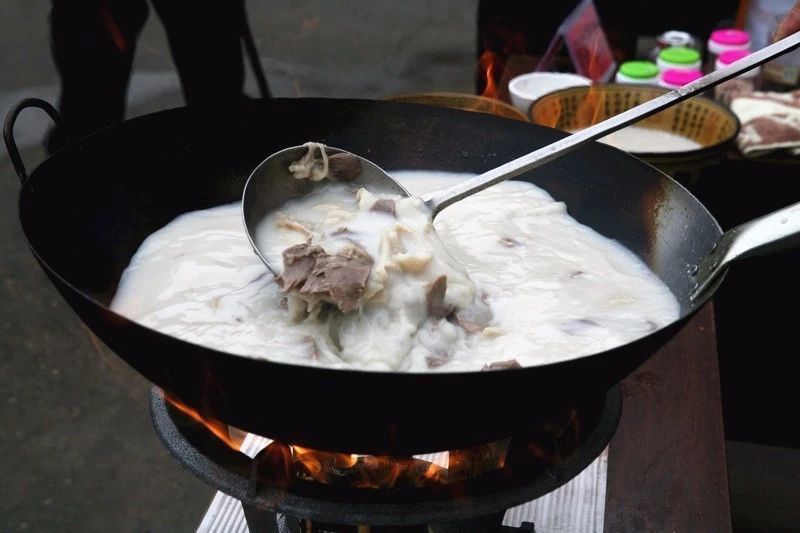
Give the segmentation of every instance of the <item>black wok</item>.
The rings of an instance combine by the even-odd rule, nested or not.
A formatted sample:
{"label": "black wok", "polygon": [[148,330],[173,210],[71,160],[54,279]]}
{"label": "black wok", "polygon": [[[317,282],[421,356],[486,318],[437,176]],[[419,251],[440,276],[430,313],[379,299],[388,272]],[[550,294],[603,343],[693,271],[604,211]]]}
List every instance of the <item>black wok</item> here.
{"label": "black wok", "polygon": [[[665,174],[618,150],[595,143],[523,176],[564,202],[575,219],[622,243],[642,258],[679,298],[682,316],[672,324],[619,348],[556,364],[502,371],[414,374],[309,368],[237,356],[185,342],[138,325],[108,310],[121,273],[144,238],[183,212],[239,201],[247,175],[266,156],[284,147],[315,139],[365,156],[386,169],[431,169],[480,173],[564,136],[559,131],[481,114],[402,103],[316,99],[278,99],[252,102],[216,113],[185,108],[157,113],[121,123],[76,142],[43,162],[24,182],[19,197],[19,217],[31,249],[45,272],[80,317],[110,348],[145,377],[191,406],[237,427],[285,442],[338,451],[396,454],[458,448],[507,436],[522,424],[536,422],[539,407],[606,390],[636,368],[675,333],[718,287],[720,278],[696,302],[689,299],[694,282],[688,266],[699,264],[722,233],[717,223],[699,201]],[[42,103],[27,101],[10,113],[7,131],[21,108]],[[23,165],[17,164],[21,179],[25,176]],[[9,151],[16,158],[12,135]]]}

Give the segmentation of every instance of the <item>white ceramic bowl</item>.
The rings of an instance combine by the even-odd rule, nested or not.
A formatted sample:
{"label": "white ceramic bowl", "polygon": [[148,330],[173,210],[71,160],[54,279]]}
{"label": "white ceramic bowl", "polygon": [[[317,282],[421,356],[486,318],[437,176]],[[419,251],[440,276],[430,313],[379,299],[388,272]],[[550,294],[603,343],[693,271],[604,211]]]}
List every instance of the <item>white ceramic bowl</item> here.
{"label": "white ceramic bowl", "polygon": [[539,98],[549,93],[559,90],[574,87],[591,85],[591,79],[576,74],[547,72],[534,72],[518,76],[509,81],[508,87],[512,102],[515,107],[526,114],[532,103]]}

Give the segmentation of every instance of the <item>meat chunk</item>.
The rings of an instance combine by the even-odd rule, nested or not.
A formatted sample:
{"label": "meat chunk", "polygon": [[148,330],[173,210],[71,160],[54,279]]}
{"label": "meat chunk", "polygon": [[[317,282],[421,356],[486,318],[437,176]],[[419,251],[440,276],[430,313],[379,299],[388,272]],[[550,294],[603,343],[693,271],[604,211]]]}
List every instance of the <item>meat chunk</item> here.
{"label": "meat chunk", "polygon": [[335,181],[351,181],[358,177],[362,170],[362,164],[360,159],[355,155],[347,153],[339,153],[328,156],[328,179]]}
{"label": "meat chunk", "polygon": [[288,292],[299,290],[308,278],[315,266],[318,258],[326,253],[321,247],[307,244],[299,244],[288,248],[283,251],[284,272],[276,278],[276,282],[280,285],[284,292]]}
{"label": "meat chunk", "polygon": [[487,305],[480,303],[475,303],[456,311],[455,316],[458,323],[467,331],[471,333],[481,332],[492,320],[492,313]]}
{"label": "meat chunk", "polygon": [[435,353],[426,357],[426,363],[429,368],[437,368],[442,366],[451,360],[450,355],[446,353]]}
{"label": "meat chunk", "polygon": [[484,366],[482,370],[494,370],[513,369],[522,368],[522,366],[515,358],[510,360],[500,361],[493,362]]}
{"label": "meat chunk", "polygon": [[328,298],[343,312],[350,312],[359,308],[366,284],[373,262],[370,256],[358,248],[347,248],[333,255],[326,253],[321,247],[308,244],[298,244],[283,251],[284,271],[276,280],[284,291]]}
{"label": "meat chunk", "polygon": [[362,164],[360,158],[351,153],[339,153],[328,156],[322,143],[309,142],[304,145],[309,149],[304,156],[298,160],[291,163],[288,168],[290,172],[297,179],[309,179],[313,181],[319,181],[326,178],[332,181],[351,181],[357,178],[362,170]]}
{"label": "meat chunk", "polygon": [[523,243],[518,240],[510,237],[502,237],[497,241],[502,245],[510,248],[519,246]]}
{"label": "meat chunk", "polygon": [[312,181],[319,181],[327,177],[329,173],[329,164],[324,145],[318,143],[310,142],[304,144],[308,149],[305,155],[300,159],[291,163],[288,168],[290,173],[297,179],[309,179]]}
{"label": "meat chunk", "polygon": [[441,275],[427,285],[426,290],[426,294],[427,312],[430,317],[438,319],[446,317],[453,311],[453,307],[444,303],[444,299],[447,287],[447,276]]}
{"label": "meat chunk", "polygon": [[371,207],[370,210],[373,211],[384,212],[396,217],[396,208],[395,201],[392,199],[379,198]]}

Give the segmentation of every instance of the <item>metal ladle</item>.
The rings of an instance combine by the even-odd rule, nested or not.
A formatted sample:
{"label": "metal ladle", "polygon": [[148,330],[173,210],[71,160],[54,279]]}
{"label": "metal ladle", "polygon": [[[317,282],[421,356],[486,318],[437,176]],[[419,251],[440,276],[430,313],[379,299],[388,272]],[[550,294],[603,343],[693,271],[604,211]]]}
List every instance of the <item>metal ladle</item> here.
{"label": "metal ladle", "polygon": [[[739,75],[781,55],[800,47],[800,31],[682,87],[678,88],[596,124],[449,188],[429,193],[424,200],[433,218],[444,208],[481,190],[524,173],[555,159],[561,157],[585,144],[614,132]],[[281,207],[289,200],[300,198],[311,192],[320,182],[293,178],[288,169],[290,164],[302,158],[309,149],[305,146],[295,146],[277,152],[268,157],[252,172],[245,185],[242,202],[243,218],[248,237],[256,253],[275,275],[281,272],[281,267],[270,263],[257,245],[256,228],[265,215]],[[691,296],[694,300],[733,260],[765,252],[784,244],[788,238],[800,234],[800,202],[728,231],[721,236],[717,247],[699,267],[696,275],[697,285]],[[371,193],[410,196],[406,189],[379,167],[363,157],[357,156],[362,162],[362,171],[351,183],[367,188]],[[326,147],[327,154],[346,152],[340,148]]]}

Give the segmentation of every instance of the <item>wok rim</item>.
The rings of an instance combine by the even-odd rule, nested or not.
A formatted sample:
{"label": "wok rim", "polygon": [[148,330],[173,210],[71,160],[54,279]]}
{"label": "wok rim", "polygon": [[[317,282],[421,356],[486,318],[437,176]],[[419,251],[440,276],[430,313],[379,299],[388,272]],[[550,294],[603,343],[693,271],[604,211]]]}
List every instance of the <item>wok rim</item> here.
{"label": "wok rim", "polygon": [[[727,275],[727,271],[722,273],[688,308],[672,321],[638,338],[602,351],[578,355],[537,365],[491,370],[481,370],[406,372],[344,368],[296,364],[228,352],[182,339],[156,330],[118,313],[76,287],[57,272],[42,258],[31,242],[22,213],[23,196],[30,195],[42,167],[53,164],[63,153],[120,127],[132,124],[143,123],[168,114],[189,113],[191,108],[184,106],[162,110],[136,117],[111,125],[86,136],[62,148],[48,157],[34,168],[20,188],[17,204],[17,213],[26,243],[39,264],[52,276],[86,302],[119,320],[120,326],[144,329],[157,337],[164,337],[191,348],[191,352],[205,351],[207,357],[214,359],[232,357],[286,369],[310,369],[334,376],[353,373],[397,379],[401,376],[417,377],[424,376],[428,379],[448,380],[484,374],[503,375],[513,372],[519,373],[541,371],[612,353],[618,350],[647,340],[663,331],[682,325],[711,299]],[[651,169],[691,198],[713,224],[720,237],[723,232],[721,226],[709,210],[684,185],[649,163],[617,148],[593,141],[595,145],[599,144],[603,150],[613,150],[633,159]],[[429,106],[422,104],[364,99],[315,98],[272,98],[272,102],[305,100],[310,101],[334,101],[359,105],[379,103],[394,106]],[[549,130],[564,136],[569,135],[560,130],[532,123],[527,126]],[[449,110],[458,113],[472,113],[464,110],[453,109]],[[586,226],[606,238],[616,240],[602,234],[593,228]],[[660,280],[659,276],[648,266],[648,270]],[[643,262],[639,255],[625,247]],[[500,117],[495,117],[500,120],[511,120]],[[258,163],[251,173],[262,163]],[[186,213],[179,213],[174,218]]]}

